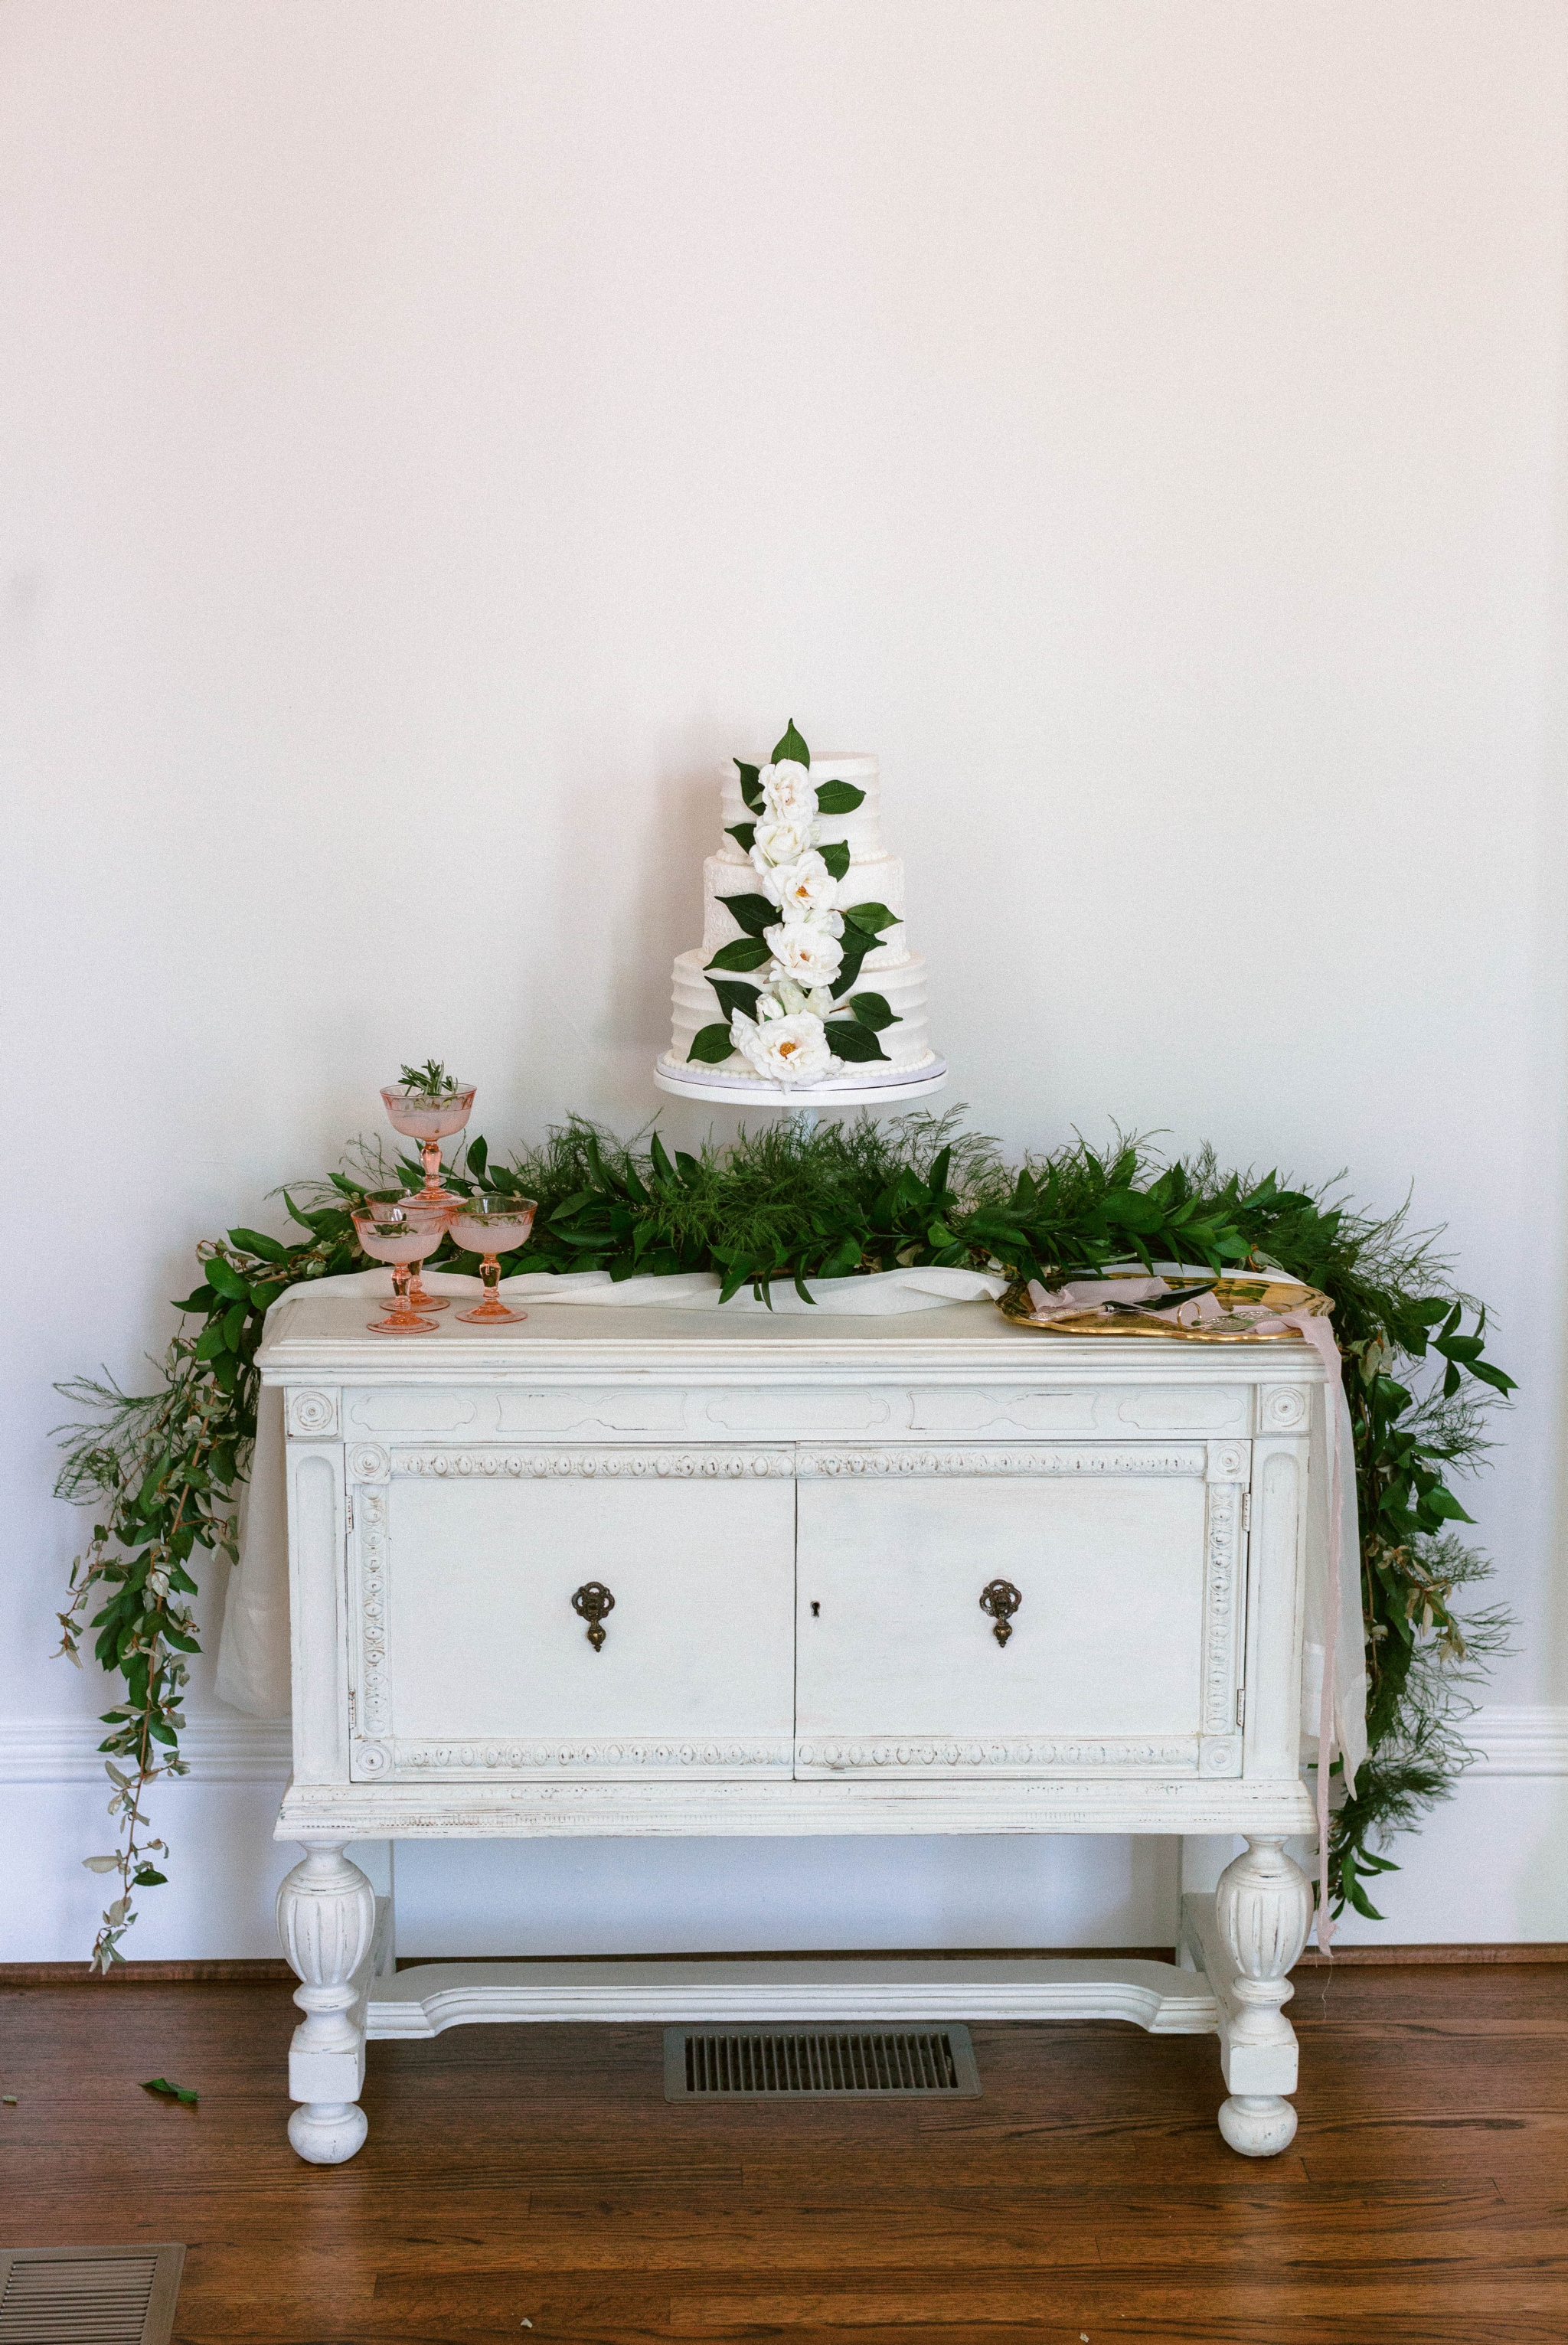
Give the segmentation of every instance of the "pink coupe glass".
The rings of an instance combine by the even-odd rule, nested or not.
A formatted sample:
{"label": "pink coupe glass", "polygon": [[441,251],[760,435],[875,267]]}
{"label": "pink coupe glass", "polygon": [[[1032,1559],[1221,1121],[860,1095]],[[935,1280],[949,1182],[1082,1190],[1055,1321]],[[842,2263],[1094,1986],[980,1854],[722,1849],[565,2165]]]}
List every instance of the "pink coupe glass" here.
{"label": "pink coupe glass", "polygon": [[528,1240],[537,1203],[502,1192],[481,1191],[466,1202],[450,1224],[454,1241],[463,1251],[482,1255],[481,1275],[484,1289],[484,1299],[477,1306],[456,1315],[463,1322],[482,1324],[516,1323],[528,1315],[500,1302],[497,1292],[500,1276],[498,1254],[517,1251]]}
{"label": "pink coupe glass", "polygon": [[421,1201],[454,1209],[463,1201],[442,1186],[442,1141],[464,1130],[471,1117],[476,1085],[453,1085],[443,1094],[433,1094],[402,1084],[382,1088],[381,1095],[394,1130],[419,1142],[424,1177]]}
{"label": "pink coupe glass", "polygon": [[392,1266],[394,1294],[392,1310],[386,1317],[367,1323],[369,1331],[398,1334],[435,1331],[436,1323],[411,1307],[410,1281],[417,1264],[439,1245],[453,1215],[444,1203],[432,1208],[418,1199],[386,1201],[370,1200],[353,1213],[353,1223],[363,1253]]}

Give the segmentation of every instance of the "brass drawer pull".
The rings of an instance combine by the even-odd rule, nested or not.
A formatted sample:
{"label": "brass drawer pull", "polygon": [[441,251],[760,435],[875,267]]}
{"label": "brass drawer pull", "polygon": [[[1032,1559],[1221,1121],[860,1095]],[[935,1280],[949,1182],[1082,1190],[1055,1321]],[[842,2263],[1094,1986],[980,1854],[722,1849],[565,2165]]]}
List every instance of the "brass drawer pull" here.
{"label": "brass drawer pull", "polygon": [[1004,1647],[1013,1634],[1012,1617],[1020,1608],[1023,1599],[1021,1592],[1009,1581],[998,1579],[989,1583],[979,1599],[980,1608],[993,1618],[994,1624],[993,1632],[999,1645]]}
{"label": "brass drawer pull", "polygon": [[572,1607],[578,1616],[589,1623],[586,1631],[587,1639],[596,1653],[602,1650],[607,1634],[602,1624],[604,1617],[614,1609],[616,1600],[608,1588],[596,1581],[591,1581],[580,1587],[571,1598]]}

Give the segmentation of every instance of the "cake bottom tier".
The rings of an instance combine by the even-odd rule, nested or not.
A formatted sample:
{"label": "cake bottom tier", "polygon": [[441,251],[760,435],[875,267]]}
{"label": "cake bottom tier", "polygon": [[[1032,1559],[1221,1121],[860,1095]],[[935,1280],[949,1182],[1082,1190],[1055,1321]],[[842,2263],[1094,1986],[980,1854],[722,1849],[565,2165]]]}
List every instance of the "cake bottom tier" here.
{"label": "cake bottom tier", "polygon": [[[926,971],[923,955],[911,953],[897,966],[866,973],[855,991],[875,991],[884,998],[898,1021],[881,1032],[878,1039],[890,1064],[912,1071],[932,1060],[926,1016]],[[695,949],[677,956],[674,965],[672,993],[673,1009],[671,1058],[680,1064],[687,1061],[692,1041],[700,1029],[721,1019],[722,1011],[705,970],[703,951]],[[745,1062],[737,1055],[722,1063],[726,1074],[745,1073]],[[861,1067],[845,1066],[845,1081],[863,1074]]]}

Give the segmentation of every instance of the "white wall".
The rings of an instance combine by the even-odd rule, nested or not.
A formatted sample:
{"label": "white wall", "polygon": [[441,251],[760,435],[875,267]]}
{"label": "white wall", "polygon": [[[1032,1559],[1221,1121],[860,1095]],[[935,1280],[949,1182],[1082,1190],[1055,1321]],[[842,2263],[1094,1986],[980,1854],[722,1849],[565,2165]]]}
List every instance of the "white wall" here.
{"label": "white wall", "polygon": [[[1360,1197],[1442,1221],[1524,1391],[1477,1510],[1524,1628],[1495,1689],[1502,1743],[1548,1752],[1554,1773],[1477,1779],[1388,1883],[1389,1937],[1568,1936],[1559,1274],[1563,1209],[1560,553],[1568,16],[1529,0],[1293,6],[1143,0],[14,0],[0,15],[0,490],[11,1138],[1,1663],[11,1773],[53,1780],[0,1793],[15,1843],[0,1953],[47,1956],[84,1947],[98,1887],[76,1863],[105,1831],[77,1760],[104,1686],[46,1659],[76,1526],[50,1499],[53,1379],[103,1362],[135,1383],[191,1280],[190,1247],[375,1123],[375,1085],[432,1050],[473,1073],[492,1142],[519,1140],[575,1106],[632,1128],[649,1113],[670,955],[694,939],[720,762],[766,746],[790,713],[815,744],[879,749],[956,1096],[1014,1149],[1121,1122],[1316,1180],[1349,1165]],[[1171,1851],[930,1843],[891,1863],[771,1847],[403,1853],[404,1924],[425,1951],[512,1943],[711,1944],[1152,1940],[1169,1929]],[[263,1951],[272,1756],[203,1691],[213,1779],[167,1794],[178,1885],[148,1901],[139,1954]]]}

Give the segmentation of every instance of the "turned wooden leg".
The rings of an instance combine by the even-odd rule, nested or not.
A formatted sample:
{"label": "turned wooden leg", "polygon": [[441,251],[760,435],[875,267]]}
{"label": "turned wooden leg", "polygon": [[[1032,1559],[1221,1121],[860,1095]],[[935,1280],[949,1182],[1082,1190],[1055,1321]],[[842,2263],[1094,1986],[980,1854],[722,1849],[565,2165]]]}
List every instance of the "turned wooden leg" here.
{"label": "turned wooden leg", "polygon": [[1312,1890],[1302,1870],[1287,1855],[1280,1837],[1256,1837],[1222,1873],[1216,1895],[1216,1921],[1234,1970],[1226,1984],[1231,2009],[1221,2063],[1231,2096],[1220,2107],[1218,2121],[1223,2137],[1234,2150],[1252,2157],[1276,2155],[1287,2147],[1297,2131],[1297,2112],[1286,2096],[1295,2090],[1298,2079],[1298,2040],[1281,2008],[1295,1992],[1286,1977],[1302,1952],[1312,1913]]}
{"label": "turned wooden leg", "polygon": [[358,2103],[364,2075],[364,2006],[375,1932],[375,1898],[370,1881],[339,1846],[312,1847],[280,1886],[278,1926],[285,1956],[301,1981],[293,1999],[306,2015],[292,2038],[290,2058],[290,2096],[301,2104],[290,2117],[290,2141],[302,2158],[313,2163],[340,2163],[354,2156],[366,2137],[368,2123]]}

